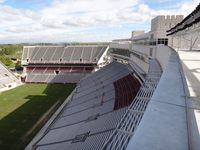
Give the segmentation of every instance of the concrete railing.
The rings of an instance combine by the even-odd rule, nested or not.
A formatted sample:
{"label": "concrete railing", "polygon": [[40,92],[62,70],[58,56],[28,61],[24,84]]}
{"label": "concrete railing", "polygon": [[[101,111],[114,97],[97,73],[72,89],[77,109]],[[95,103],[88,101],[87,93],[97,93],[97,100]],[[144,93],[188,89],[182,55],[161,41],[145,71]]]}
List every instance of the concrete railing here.
{"label": "concrete railing", "polygon": [[139,53],[137,54],[145,55],[147,57],[151,57],[150,54],[150,49],[151,47],[153,51],[153,55],[152,57],[156,58],[159,62],[162,68],[162,70],[164,70],[169,60],[169,58],[171,54],[172,50],[168,47],[163,45],[158,45],[155,47],[156,46],[151,46],[137,45],[133,45],[131,52],[132,51]]}
{"label": "concrete railing", "polygon": [[163,71],[167,65],[172,51],[169,47],[162,45],[157,45],[156,52],[156,58],[159,62],[162,68]]}
{"label": "concrete railing", "polygon": [[[150,52],[150,48],[152,48],[153,52],[152,55],[155,55],[154,52],[155,54],[154,50],[155,52],[155,47],[149,46],[135,45],[131,45],[131,43],[129,42],[112,42],[109,47],[112,48],[121,49],[125,49],[130,51],[129,63],[132,67],[137,69],[142,74],[147,74],[148,72],[149,65],[148,60]],[[118,55],[120,55],[119,53]]]}
{"label": "concrete railing", "polygon": [[156,89],[147,108],[141,121],[136,131],[131,139],[127,148],[127,150],[147,150],[151,149],[156,150],[188,150],[188,137],[187,124],[186,109],[185,96],[184,98],[185,93],[183,87],[183,82],[180,70],[182,69],[177,56],[177,53],[168,47],[161,45],[157,47],[156,54],[157,59],[160,63],[163,69],[163,73]]}
{"label": "concrete railing", "polygon": [[131,49],[131,43],[129,42],[118,42],[120,43],[116,42],[111,42],[113,43],[110,43],[109,47],[112,48],[123,49],[127,49],[127,50]]}
{"label": "concrete railing", "polygon": [[142,60],[137,57],[133,55],[132,56],[131,54],[129,63],[134,69],[135,67],[133,66],[137,65],[143,72],[141,72],[139,73],[146,74],[148,73],[149,63],[144,61],[145,60]]}
{"label": "concrete railing", "polygon": [[147,56],[150,56],[150,52],[152,49],[152,56],[151,57],[155,58],[155,56],[156,52],[155,54],[156,47],[155,46],[143,45],[139,45],[133,44],[131,48],[131,51],[135,52],[134,51]]}
{"label": "concrete railing", "polygon": [[[153,50],[153,57],[157,59],[159,62],[162,68],[163,71],[168,63],[171,53],[173,50],[166,46],[162,45],[157,45],[156,47],[154,46],[135,45],[133,46],[131,51],[133,52],[137,52],[137,53],[142,55],[146,57],[151,57],[150,54],[150,48],[154,49]],[[144,68],[145,72],[148,72],[148,65],[147,65],[143,63],[141,65],[140,61],[139,64],[138,63],[138,61],[134,61],[134,62],[140,66],[142,67],[140,68]],[[134,58],[136,57],[132,58],[132,59],[136,59]]]}

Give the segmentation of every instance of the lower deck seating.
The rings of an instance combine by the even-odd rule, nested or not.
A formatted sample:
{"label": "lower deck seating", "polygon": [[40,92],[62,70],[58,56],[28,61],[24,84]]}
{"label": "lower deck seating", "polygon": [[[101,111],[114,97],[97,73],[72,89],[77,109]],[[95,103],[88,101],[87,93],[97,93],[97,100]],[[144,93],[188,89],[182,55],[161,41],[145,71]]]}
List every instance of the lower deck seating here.
{"label": "lower deck seating", "polygon": [[[43,136],[33,145],[33,149],[42,150],[56,150],[54,149],[65,150],[67,149],[72,150],[94,150],[101,149],[106,141],[112,133],[117,126],[128,107],[127,107],[129,102],[125,105],[121,105],[115,110],[116,97],[116,93],[115,82],[117,86],[121,83],[128,84],[126,89],[128,93],[132,93],[129,91],[137,92],[133,91],[141,86],[135,81],[136,79],[129,75],[131,73],[128,69],[126,65],[121,64],[117,62],[114,62],[96,72],[89,75],[80,81],[69,103],[65,106],[61,112],[54,121],[48,128]],[[132,90],[133,84],[138,87]],[[128,80],[133,80],[129,85]],[[125,99],[118,99],[119,102]],[[130,98],[135,94],[130,94]],[[121,96],[119,92],[117,96]]]}
{"label": "lower deck seating", "polygon": [[81,79],[90,73],[91,73],[94,68],[92,67],[74,67],[70,66],[66,67],[67,66],[53,67],[43,67],[45,66],[35,67],[31,66],[26,68],[24,72],[26,73],[26,78],[25,82],[30,83],[76,83],[80,81],[80,79]]}

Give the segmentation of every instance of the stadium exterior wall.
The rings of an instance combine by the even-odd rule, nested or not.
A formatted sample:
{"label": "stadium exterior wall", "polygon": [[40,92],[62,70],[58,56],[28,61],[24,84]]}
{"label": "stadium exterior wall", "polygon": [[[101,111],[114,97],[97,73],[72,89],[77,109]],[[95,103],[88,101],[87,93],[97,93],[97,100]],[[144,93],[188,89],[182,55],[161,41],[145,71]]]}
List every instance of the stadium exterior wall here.
{"label": "stadium exterior wall", "polygon": [[151,33],[155,39],[162,38],[167,38],[168,40],[168,45],[171,46],[173,45],[171,44],[177,44],[177,40],[176,43],[174,39],[174,43],[172,43],[172,39],[171,37],[167,37],[166,34],[166,30],[167,30],[174,26],[178,23],[182,21],[183,19],[183,15],[179,15],[175,16],[176,15],[170,15],[172,16],[168,15],[164,16],[165,15],[162,15],[158,16],[153,19],[152,18],[151,25]]}

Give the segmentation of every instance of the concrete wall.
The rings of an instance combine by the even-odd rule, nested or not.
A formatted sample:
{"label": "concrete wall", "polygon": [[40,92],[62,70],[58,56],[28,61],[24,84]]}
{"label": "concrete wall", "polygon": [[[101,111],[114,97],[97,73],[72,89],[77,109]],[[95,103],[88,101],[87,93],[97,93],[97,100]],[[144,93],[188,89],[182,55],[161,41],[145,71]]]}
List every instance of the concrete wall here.
{"label": "concrete wall", "polygon": [[[171,46],[172,46],[173,42],[172,43],[172,37],[168,36],[166,36],[166,31],[173,27],[177,24],[183,20],[183,15],[179,15],[175,16],[174,15],[170,16],[168,15],[166,16],[157,16],[156,18],[152,19],[151,24],[151,31],[155,39],[162,38],[167,38],[168,40],[168,45]],[[174,42],[177,43],[175,40]]]}
{"label": "concrete wall", "polygon": [[[143,45],[138,45],[132,44],[128,42],[116,43],[112,42],[110,45],[110,48],[123,49],[127,49],[131,51],[132,53],[130,55],[129,62],[132,66],[134,69],[136,65],[138,69],[139,68],[140,68],[138,72],[140,72],[142,74],[147,74],[148,72],[149,65],[148,62],[149,58],[155,58],[156,56],[156,48],[155,46]],[[152,51],[152,56],[150,56],[150,51]],[[141,56],[141,58],[137,57],[138,56]],[[134,55],[138,55],[136,56]]]}
{"label": "concrete wall", "polygon": [[167,30],[173,27],[178,23],[182,21],[183,17],[183,15],[179,15],[175,16],[174,15],[170,16],[169,15],[165,16],[163,15],[159,15],[161,16],[158,16],[153,19],[152,18],[151,25],[151,31],[155,32],[154,35],[155,33],[155,37],[162,38],[166,37],[166,30]]}
{"label": "concrete wall", "polygon": [[169,59],[169,58],[171,54],[172,51],[171,51],[169,47],[162,45],[157,45],[156,52],[156,58],[159,62],[162,68],[163,71],[168,63]]}
{"label": "concrete wall", "polygon": [[[150,54],[150,48],[154,49],[153,50],[153,55],[152,57],[157,59],[159,62],[162,68],[162,70],[164,70],[166,66],[168,61],[169,61],[169,58],[171,54],[171,49],[168,47],[164,45],[150,46],[138,45],[134,45],[133,44],[132,49],[131,51],[135,51],[142,55],[145,55],[147,57],[151,57]],[[135,59],[134,57],[133,59]]]}
{"label": "concrete wall", "polygon": [[[131,51],[130,57],[126,57],[126,60],[129,60],[129,63],[138,73],[143,74],[147,74],[148,72],[149,65],[148,61],[150,52],[150,48],[152,48],[152,57],[155,57],[155,47],[153,46],[135,45],[133,43],[133,45],[129,42],[113,42],[110,44],[110,48],[115,48],[120,50],[121,49],[126,49]],[[114,57],[118,55],[116,54],[111,55]],[[120,57],[123,58],[123,56]],[[117,57],[116,57],[117,59],[119,58]],[[141,55],[141,59],[140,57]]]}
{"label": "concrete wall", "polygon": [[131,48],[131,51],[135,52],[133,51],[135,51],[139,53],[140,54],[144,55],[148,57],[150,56],[150,49],[154,50],[153,51],[152,56],[151,57],[155,58],[156,54],[156,50],[155,52],[156,48],[157,47],[153,46],[145,45],[147,46],[143,45],[137,45],[133,44]]}
{"label": "concrete wall", "polygon": [[[142,55],[146,57],[146,58],[151,57],[150,54],[150,48],[154,49],[153,50],[153,55],[152,57],[157,59],[159,62],[162,68],[162,70],[164,70],[169,60],[170,55],[172,50],[168,47],[164,45],[151,46],[137,45],[133,45],[132,48],[131,52],[137,52],[137,53]],[[145,62],[139,59],[133,55],[131,55],[131,60],[139,66],[147,73],[148,71],[148,61]]]}
{"label": "concrete wall", "polygon": [[145,34],[145,31],[143,30],[138,30],[136,31],[132,31],[132,38],[135,38],[133,37],[141,35]]}
{"label": "concrete wall", "polygon": [[148,62],[146,62],[138,58],[131,54],[129,63],[134,69],[136,64],[142,71],[138,71],[139,73],[144,74],[144,73],[147,74],[148,72],[149,65]]}
{"label": "concrete wall", "polygon": [[[171,54],[171,50],[168,49],[170,48],[163,45],[152,46],[144,45],[136,45],[134,43],[130,49],[130,51],[143,57],[146,60],[143,60],[137,57],[132,54],[131,54],[130,58],[130,62],[137,64],[145,73],[148,73],[148,66],[149,68],[148,59],[151,58],[155,58],[159,61],[162,68],[162,70],[164,70],[166,66],[168,61]],[[115,46],[113,46],[114,44],[111,46],[117,48],[121,48],[123,47],[118,45],[120,44],[116,44]],[[152,56],[150,56],[150,49],[152,49]],[[129,46],[130,47],[129,45],[127,48],[127,50]]]}

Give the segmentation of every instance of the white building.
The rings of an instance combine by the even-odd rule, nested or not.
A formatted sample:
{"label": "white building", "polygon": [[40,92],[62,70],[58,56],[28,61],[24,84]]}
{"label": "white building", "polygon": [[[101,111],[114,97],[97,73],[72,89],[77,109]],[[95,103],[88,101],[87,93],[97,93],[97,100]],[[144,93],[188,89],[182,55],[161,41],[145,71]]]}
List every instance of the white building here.
{"label": "white building", "polygon": [[150,31],[146,33],[145,32],[140,30],[138,31],[134,31],[132,32],[132,36],[130,39],[126,39],[114,40],[110,45],[110,49],[111,47],[114,51],[119,52],[117,49],[129,50],[133,53],[130,54],[131,61],[134,61],[134,64],[140,64],[141,70],[140,69],[137,70],[142,74],[141,69],[145,72],[142,73],[145,74],[148,72],[148,58],[151,57],[156,57],[156,45],[158,44],[162,44],[170,46],[170,47],[174,45],[178,45],[178,40],[172,37],[167,36],[167,32],[165,32],[183,20],[183,15],[176,15],[178,16],[173,15],[171,16],[167,15],[167,16],[162,15],[154,18],[151,22],[151,31]]}

